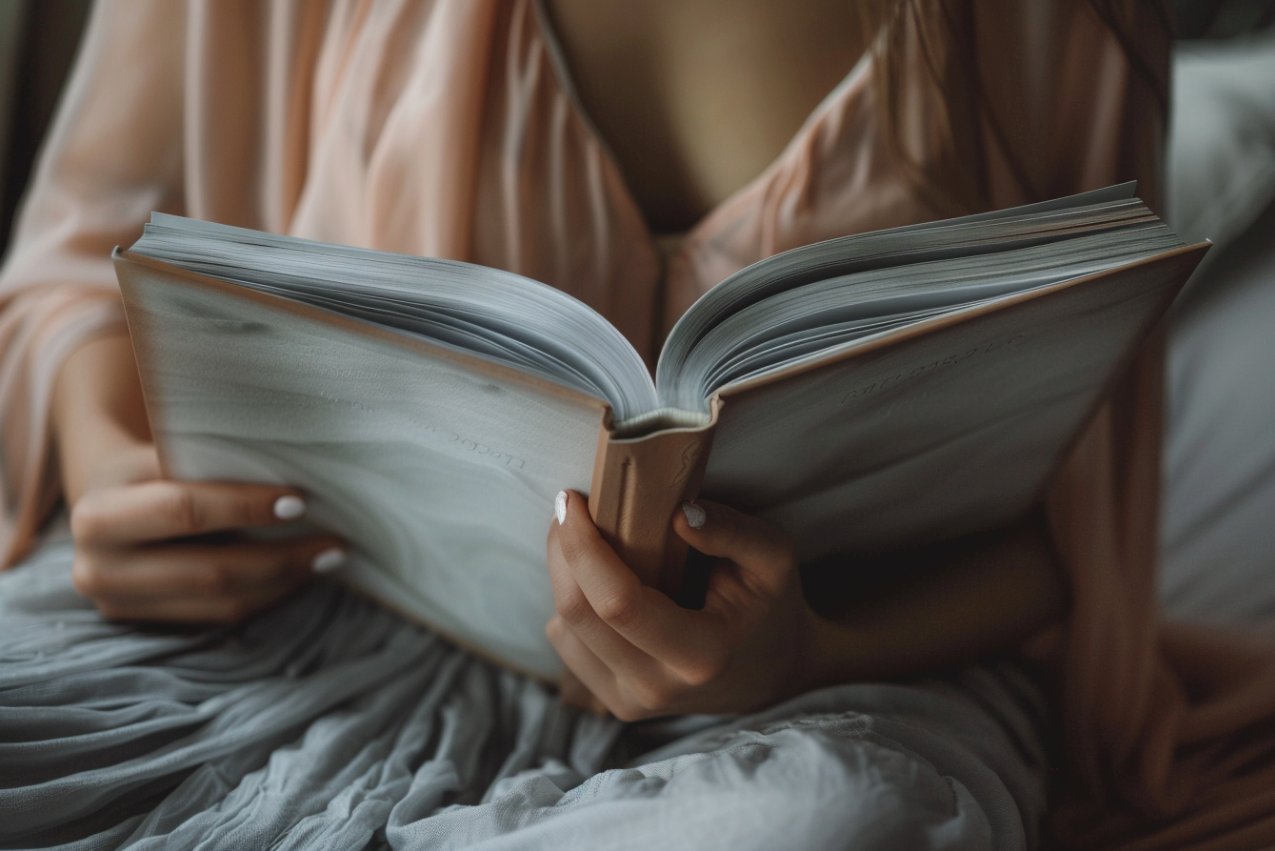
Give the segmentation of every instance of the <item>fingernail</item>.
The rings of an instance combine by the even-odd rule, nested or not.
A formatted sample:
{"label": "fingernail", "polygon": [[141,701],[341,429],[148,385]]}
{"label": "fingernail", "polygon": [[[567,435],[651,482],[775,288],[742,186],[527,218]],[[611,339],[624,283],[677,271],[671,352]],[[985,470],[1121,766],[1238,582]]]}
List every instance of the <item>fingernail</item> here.
{"label": "fingernail", "polygon": [[555,498],[554,510],[556,519],[560,526],[565,524],[568,500],[568,493],[565,491],[560,491]]}
{"label": "fingernail", "polygon": [[325,550],[316,555],[312,562],[312,571],[318,574],[326,574],[335,571],[344,566],[347,560],[347,553],[341,548],[333,547]]}
{"label": "fingernail", "polygon": [[707,518],[706,511],[700,506],[692,502],[684,502],[681,506],[689,526],[694,529],[698,529],[702,528]]}
{"label": "fingernail", "polygon": [[273,512],[275,517],[281,520],[293,520],[302,516],[306,510],[306,504],[301,498],[293,495],[286,495],[278,498],[273,505]]}

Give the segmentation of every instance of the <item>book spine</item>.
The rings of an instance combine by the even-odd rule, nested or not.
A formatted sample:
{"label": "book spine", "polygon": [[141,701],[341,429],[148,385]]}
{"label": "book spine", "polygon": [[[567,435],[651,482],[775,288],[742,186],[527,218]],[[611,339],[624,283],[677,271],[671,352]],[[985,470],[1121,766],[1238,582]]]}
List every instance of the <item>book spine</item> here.
{"label": "book spine", "polygon": [[715,400],[713,423],[698,429],[668,429],[642,438],[616,439],[605,421],[600,431],[589,502],[590,513],[603,536],[644,583],[674,596],[680,588],[688,547],[672,529],[673,515],[684,501],[695,499],[701,485],[710,452],[718,404]]}

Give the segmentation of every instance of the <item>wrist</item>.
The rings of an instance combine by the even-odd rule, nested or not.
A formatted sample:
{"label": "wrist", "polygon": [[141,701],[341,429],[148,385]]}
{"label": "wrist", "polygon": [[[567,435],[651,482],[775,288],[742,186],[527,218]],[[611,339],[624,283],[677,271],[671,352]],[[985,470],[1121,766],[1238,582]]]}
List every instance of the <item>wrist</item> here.
{"label": "wrist", "polygon": [[851,629],[845,625],[828,619],[818,614],[808,604],[803,606],[804,615],[801,632],[801,648],[798,655],[800,662],[796,667],[796,693],[848,682],[856,678],[853,672],[853,664],[858,655],[855,638]]}

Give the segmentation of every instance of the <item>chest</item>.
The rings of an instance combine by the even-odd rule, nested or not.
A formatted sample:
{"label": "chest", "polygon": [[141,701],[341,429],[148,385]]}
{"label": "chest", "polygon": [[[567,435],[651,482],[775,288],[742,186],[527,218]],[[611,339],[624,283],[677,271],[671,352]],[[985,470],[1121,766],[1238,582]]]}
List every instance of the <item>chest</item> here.
{"label": "chest", "polygon": [[857,62],[865,47],[857,4],[836,0],[644,0],[545,0],[545,11],[563,52],[579,98],[618,163],[628,186],[654,231],[682,231],[767,168],[817,106]]}

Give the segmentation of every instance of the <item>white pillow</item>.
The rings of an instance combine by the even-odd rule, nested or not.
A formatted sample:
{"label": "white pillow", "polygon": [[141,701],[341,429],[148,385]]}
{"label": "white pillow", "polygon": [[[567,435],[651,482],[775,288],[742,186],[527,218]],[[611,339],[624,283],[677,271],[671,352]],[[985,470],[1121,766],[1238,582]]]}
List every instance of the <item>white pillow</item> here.
{"label": "white pillow", "polygon": [[1211,238],[1217,247],[1209,254],[1213,255],[1244,231],[1275,198],[1275,30],[1249,37],[1212,42],[1180,42],[1175,45],[1172,108],[1167,164],[1167,222],[1188,244]]}

